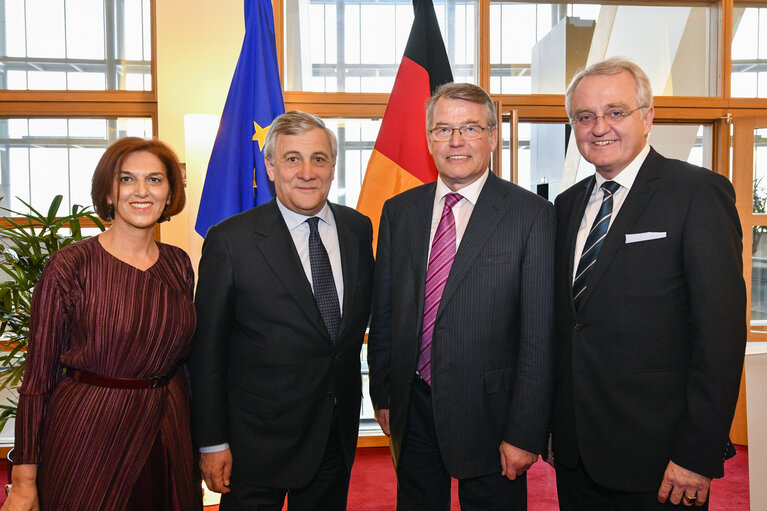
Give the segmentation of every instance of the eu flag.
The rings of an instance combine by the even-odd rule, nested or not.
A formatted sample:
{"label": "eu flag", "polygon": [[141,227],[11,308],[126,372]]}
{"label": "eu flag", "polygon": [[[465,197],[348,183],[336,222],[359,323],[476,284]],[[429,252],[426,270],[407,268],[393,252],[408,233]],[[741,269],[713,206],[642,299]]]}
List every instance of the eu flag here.
{"label": "eu flag", "polygon": [[198,233],[204,237],[209,227],[232,215],[269,201],[274,195],[273,185],[268,179],[263,158],[263,145],[266,134],[274,118],[284,112],[284,105],[277,61],[272,5],[270,0],[245,0],[245,35],[241,51],[224,108],[208,167],[195,228]]}

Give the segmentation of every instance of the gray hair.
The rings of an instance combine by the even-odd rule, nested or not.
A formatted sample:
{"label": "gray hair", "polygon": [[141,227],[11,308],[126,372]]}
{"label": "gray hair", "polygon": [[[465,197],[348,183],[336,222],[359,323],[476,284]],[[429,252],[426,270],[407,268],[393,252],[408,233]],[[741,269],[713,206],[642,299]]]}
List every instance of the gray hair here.
{"label": "gray hair", "polygon": [[280,135],[299,135],[317,128],[322,129],[327,135],[331,146],[332,160],[335,163],[338,151],[338,144],[335,134],[327,127],[322,119],[312,114],[297,110],[291,110],[275,118],[270,127],[264,142],[263,153],[268,160],[273,163],[274,152],[278,139]]}
{"label": "gray hair", "polygon": [[450,82],[442,85],[438,87],[428,101],[426,109],[426,123],[427,129],[430,129],[433,119],[433,112],[436,102],[440,99],[460,99],[483,105],[489,118],[488,126],[496,126],[497,122],[497,118],[495,104],[485,90],[478,86],[468,83],[454,83]]}
{"label": "gray hair", "polygon": [[640,67],[629,59],[622,57],[612,57],[608,59],[591,65],[580,71],[575,75],[567,89],[565,97],[565,104],[568,117],[572,119],[574,114],[572,110],[572,105],[573,97],[578,86],[583,79],[590,76],[601,75],[615,75],[623,72],[627,72],[631,74],[634,80],[636,87],[636,95],[637,107],[647,107],[652,106],[653,102],[652,88],[648,77]]}

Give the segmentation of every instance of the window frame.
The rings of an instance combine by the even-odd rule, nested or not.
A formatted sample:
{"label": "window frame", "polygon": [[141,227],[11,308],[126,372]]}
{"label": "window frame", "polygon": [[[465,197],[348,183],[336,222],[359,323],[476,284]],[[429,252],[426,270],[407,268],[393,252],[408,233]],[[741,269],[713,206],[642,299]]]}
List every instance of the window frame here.
{"label": "window frame", "polygon": [[[654,99],[656,124],[695,123],[713,125],[713,170],[734,180],[751,180],[752,168],[739,168],[735,164],[730,172],[733,145],[730,126],[743,118],[767,114],[767,98],[735,98],[731,97],[732,45],[735,0],[681,0],[681,4],[710,7],[717,24],[717,40],[712,42],[711,48],[716,54],[717,69],[716,74],[718,96],[659,96]],[[285,109],[302,109],[320,116],[337,117],[382,117],[390,94],[372,93],[335,93],[284,91]],[[518,122],[568,122],[564,106],[564,94],[490,94],[497,106],[499,118],[510,118],[511,122],[501,123],[502,129],[510,129],[511,140],[516,142],[516,126]],[[476,64],[478,71],[478,85],[490,91],[490,0],[478,0],[477,12],[478,22],[476,33],[478,38]],[[281,77],[284,66],[284,0],[273,0],[276,40]],[[603,0],[582,0],[576,3],[628,5],[667,5],[661,0],[635,1]],[[750,201],[739,200],[737,205],[745,234],[749,233],[752,216]],[[751,286],[750,277],[751,251],[744,251],[743,257],[748,299],[748,306],[750,311]],[[733,437],[737,442],[745,439],[745,418],[736,415]],[[360,445],[386,445],[386,437],[360,437]],[[749,327],[748,341],[767,341],[767,333],[751,332]],[[767,1],[738,2],[738,7],[767,7]],[[512,149],[511,174],[515,182],[517,177],[515,156]],[[551,0],[544,3],[572,3],[564,1]],[[744,240],[751,240],[747,234]]]}
{"label": "window frame", "polygon": [[[151,82],[151,91],[110,90],[98,91],[56,90],[0,90],[0,118],[123,118],[127,117],[144,118],[151,118],[153,137],[158,135],[157,74],[156,0],[150,0]],[[87,220],[83,223],[83,227],[96,227],[91,221]],[[154,236],[159,240],[159,227]]]}

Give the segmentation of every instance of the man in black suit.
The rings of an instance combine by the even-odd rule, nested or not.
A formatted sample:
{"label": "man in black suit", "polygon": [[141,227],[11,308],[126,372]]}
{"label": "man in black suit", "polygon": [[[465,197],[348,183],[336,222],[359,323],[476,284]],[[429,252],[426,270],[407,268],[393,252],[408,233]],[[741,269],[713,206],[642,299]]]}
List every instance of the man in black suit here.
{"label": "man in black suit", "polygon": [[294,110],[275,119],[266,138],[264,150],[268,176],[274,182],[277,199],[223,221],[208,231],[203,248],[196,298],[198,321],[191,362],[194,436],[201,449],[200,467],[208,487],[222,493],[221,510],[281,510],[287,493],[290,510],[345,510],[349,479],[356,446],[361,398],[360,351],[369,316],[373,264],[371,223],[368,218],[349,208],[326,201],[334,175],[337,147],[335,136],[318,117]]}
{"label": "man in black suit", "polygon": [[723,476],[723,454],[737,398],[746,340],[745,286],[742,276],[742,235],[732,186],[725,177],[681,161],[664,158],[646,144],[654,116],[650,83],[640,68],[626,59],[613,58],[580,71],[567,90],[566,105],[580,153],[596,167],[596,173],[568,189],[557,198],[556,294],[558,347],[557,384],[553,422],[553,447],[560,505],[562,510],[640,510],[705,504],[711,478]]}
{"label": "man in black suit", "polygon": [[536,195],[499,178],[488,170],[498,136],[494,103],[483,89],[469,84],[446,84],[435,91],[427,106],[426,121],[429,148],[439,172],[438,181],[405,192],[385,202],[381,218],[374,285],[373,312],[368,349],[371,394],[377,420],[390,439],[398,484],[398,510],[449,510],[451,477],[459,479],[459,498],[463,511],[526,509],[526,472],[546,446],[553,382],[553,274],[554,218],[552,205]]}

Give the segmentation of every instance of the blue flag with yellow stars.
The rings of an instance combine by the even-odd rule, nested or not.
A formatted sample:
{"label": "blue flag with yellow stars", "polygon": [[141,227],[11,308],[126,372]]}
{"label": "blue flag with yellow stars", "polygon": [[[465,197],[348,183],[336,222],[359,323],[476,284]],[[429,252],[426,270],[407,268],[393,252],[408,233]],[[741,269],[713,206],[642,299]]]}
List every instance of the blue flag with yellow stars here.
{"label": "blue flag with yellow stars", "polygon": [[274,118],[285,112],[277,60],[272,5],[270,0],[245,0],[245,37],[221,118],[220,124],[208,166],[195,227],[196,231],[204,237],[210,227],[230,216],[271,200],[274,195],[274,188],[267,175],[262,151],[265,137]]}

